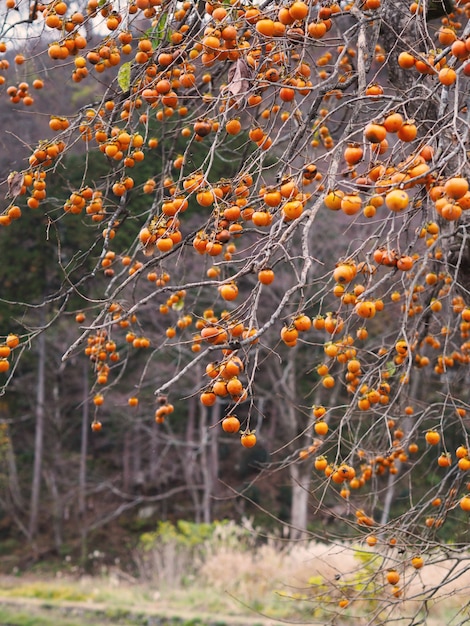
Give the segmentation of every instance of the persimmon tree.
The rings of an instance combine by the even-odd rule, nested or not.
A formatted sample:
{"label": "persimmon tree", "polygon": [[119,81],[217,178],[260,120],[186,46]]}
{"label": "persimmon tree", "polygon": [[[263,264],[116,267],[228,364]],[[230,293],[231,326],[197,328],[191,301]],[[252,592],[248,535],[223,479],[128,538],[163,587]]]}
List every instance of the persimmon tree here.
{"label": "persimmon tree", "polygon": [[[126,393],[132,410],[151,389],[155,400],[144,409],[155,414],[156,427],[171,423],[174,405],[197,393],[202,409],[221,407],[217,428],[233,435],[234,445],[257,446],[264,433],[262,396],[283,412],[285,441],[265,471],[300,463],[308,470],[292,472],[315,512],[343,502],[343,533],[375,547],[377,568],[365,567],[363,583],[337,586],[328,597],[333,610],[364,611],[363,597],[373,588],[382,600],[373,606],[375,619],[384,619],[402,598],[415,597],[413,580],[424,563],[446,559],[456,565],[463,558],[460,543],[440,551],[446,527],[465,523],[470,505],[466,482],[470,466],[466,417],[469,406],[470,252],[467,214],[470,198],[467,158],[470,57],[470,2],[384,0],[264,2],[258,3],[157,0],[29,3],[7,0],[2,9],[0,78],[4,98],[33,117],[37,90],[51,90],[59,66],[68,70],[67,93],[88,93],[89,103],[72,111],[51,110],[48,136],[38,137],[23,168],[4,174],[2,237],[21,227],[24,212],[43,212],[46,225],[36,236],[58,239],[57,266],[62,282],[41,300],[25,304],[24,331],[13,334],[5,327],[0,363],[6,391],[21,353],[46,329],[73,315],[77,324],[76,337],[62,359],[85,353],[95,377],[91,398],[94,432],[107,427],[113,395]],[[62,224],[86,224],[87,245],[64,256],[60,248]],[[71,153],[83,154],[80,182],[72,184],[67,165]],[[32,329],[27,319],[37,307],[48,304],[48,322]],[[47,194],[58,179],[68,194],[64,202]],[[408,619],[417,624],[419,611],[414,604]],[[424,490],[423,474],[438,477]],[[434,597],[438,588],[431,585],[422,598]],[[407,499],[393,501],[405,487]],[[333,538],[344,536],[336,524]]]}

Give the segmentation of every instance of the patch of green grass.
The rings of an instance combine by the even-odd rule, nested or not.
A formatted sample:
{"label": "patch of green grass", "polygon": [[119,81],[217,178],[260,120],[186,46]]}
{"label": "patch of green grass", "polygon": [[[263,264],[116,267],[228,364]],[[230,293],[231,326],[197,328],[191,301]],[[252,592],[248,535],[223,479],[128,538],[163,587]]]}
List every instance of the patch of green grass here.
{"label": "patch of green grass", "polygon": [[127,623],[127,621],[132,621],[131,618],[132,615],[130,611],[126,609],[116,608],[109,608],[105,610],[104,614],[107,619],[114,622],[123,623]]}
{"label": "patch of green grass", "polygon": [[[89,626],[111,626],[115,624],[122,626],[146,626],[149,622],[149,616],[140,614],[134,615],[126,611],[106,611],[105,615],[91,616],[87,611],[86,615],[76,616],[61,615],[58,611],[49,612],[44,608],[37,608],[27,611],[10,607],[0,607],[0,625],[5,626],[81,626],[85,623]],[[199,618],[187,620],[175,617],[167,618],[161,617],[150,623],[160,626],[227,626],[226,622],[207,622]]]}
{"label": "patch of green grass", "polygon": [[[0,623],[10,626],[83,626],[83,618],[78,618],[62,617],[56,613],[49,615],[43,611],[30,611],[18,610],[7,607],[0,607]],[[86,620],[87,626],[104,626],[104,625],[94,621]]]}
{"label": "patch of green grass", "polygon": [[9,589],[2,589],[1,592],[3,596],[35,598],[45,600],[58,601],[83,602],[89,599],[90,596],[78,590],[73,586],[61,585],[55,585],[39,582],[35,582],[25,585],[23,585]]}

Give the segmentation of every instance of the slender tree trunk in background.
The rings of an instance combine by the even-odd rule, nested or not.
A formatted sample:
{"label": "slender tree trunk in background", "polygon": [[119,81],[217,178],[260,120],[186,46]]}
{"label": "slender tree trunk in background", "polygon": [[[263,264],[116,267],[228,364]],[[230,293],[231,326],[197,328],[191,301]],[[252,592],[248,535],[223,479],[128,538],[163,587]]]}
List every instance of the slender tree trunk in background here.
{"label": "slender tree trunk in background", "polygon": [[135,421],[132,428],[132,452],[131,456],[132,468],[132,487],[137,489],[140,494],[144,485],[144,481],[142,469],[142,430],[138,421]]}
{"label": "slender tree trunk in background", "polygon": [[10,435],[8,423],[0,418],[0,430],[4,439],[2,443],[2,448],[5,463],[0,469],[3,473],[0,477],[1,482],[0,491],[0,507],[10,515],[21,532],[28,538],[29,535],[27,526],[21,518],[23,510],[23,501],[18,476],[16,459]]}
{"label": "slender tree trunk in background", "polygon": [[209,524],[212,520],[212,497],[214,493],[214,489],[218,476],[218,431],[215,425],[219,421],[220,411],[220,404],[216,403],[213,407],[203,409],[201,413],[201,435],[202,451],[201,460],[203,479],[203,521]]}
{"label": "slender tree trunk in background", "polygon": [[78,510],[79,516],[81,564],[85,566],[87,555],[87,535],[86,512],[86,493],[87,471],[88,436],[90,427],[89,412],[89,396],[88,363],[84,361],[82,378],[83,384],[82,412],[81,427],[81,443],[79,473],[78,498]]}
{"label": "slender tree trunk in background", "polygon": [[[298,539],[306,536],[308,526],[309,498],[312,470],[310,461],[300,463],[295,458],[289,467],[292,494],[291,499],[290,522],[290,538]],[[287,411],[290,426],[291,426],[290,436],[292,440],[303,430],[303,436],[295,440],[297,445],[308,447],[313,443],[314,432],[313,428],[314,422],[311,415],[305,416],[298,413],[294,400],[297,396],[296,381],[296,360],[294,354],[290,355],[285,382],[287,396],[290,400]],[[329,398],[329,402],[332,407],[336,404],[339,394],[339,386],[336,386]],[[313,405],[321,404],[321,392],[314,397]],[[303,424],[299,421],[303,419]]]}
{"label": "slender tree trunk in background", "polygon": [[209,447],[209,453],[210,467],[212,486],[212,495],[216,495],[219,487],[218,481],[219,475],[219,431],[220,427],[219,422],[221,418],[221,406],[218,401],[211,409],[210,415],[211,421],[209,431],[209,439],[208,443]]}
{"label": "slender tree trunk in background", "polygon": [[62,543],[62,518],[63,514],[60,491],[58,485],[57,476],[55,468],[48,468],[44,473],[44,478],[52,499],[52,524],[54,539],[54,543],[57,554],[60,554]]}
{"label": "slender tree trunk in background", "polygon": [[124,436],[123,462],[123,490],[128,492],[130,487],[130,474],[131,470],[130,468],[131,464],[130,457],[130,452],[131,446],[129,430],[127,429]]}
{"label": "slender tree trunk in background", "polygon": [[17,469],[16,460],[13,448],[10,442],[7,451],[8,475],[10,496],[15,507],[22,508],[23,502],[19,483]]}
{"label": "slender tree trunk in background", "polygon": [[29,524],[29,533],[30,541],[34,543],[38,530],[39,510],[41,483],[41,479],[43,456],[44,427],[45,417],[45,374],[46,352],[46,342],[45,333],[41,332],[38,338],[38,362],[37,379],[36,406],[35,415],[36,419],[33,473],[31,495],[30,515]]}
{"label": "slender tree trunk in background", "polygon": [[198,404],[196,396],[192,396],[189,401],[188,406],[188,414],[186,432],[186,452],[181,455],[181,462],[185,478],[191,498],[193,502],[195,522],[200,523],[203,517],[203,509],[199,491],[198,483],[199,467],[197,467],[196,443],[195,439],[196,435],[196,419]]}
{"label": "slender tree trunk in background", "polygon": [[6,450],[6,457],[8,476],[8,485],[9,493],[13,506],[17,509],[21,509],[23,506],[23,501],[18,476],[16,459],[11,439],[7,429],[8,442]]}
{"label": "slender tree trunk in background", "polygon": [[60,396],[61,382],[61,369],[58,373],[53,389],[54,413],[54,427],[55,433],[53,458],[51,462],[51,470],[49,480],[49,486],[53,500],[53,520],[54,538],[56,550],[60,554],[63,539],[62,538],[63,530],[62,526],[63,514],[62,498],[61,496],[58,478],[60,474],[61,446],[60,434],[62,430],[61,400]]}
{"label": "slender tree trunk in background", "polygon": [[207,441],[209,437],[207,425],[208,423],[208,414],[211,408],[205,407],[201,409],[200,430],[201,452],[201,466],[203,481],[202,514],[203,522],[210,523],[211,516],[210,501],[211,490],[210,473],[208,458],[208,443]]}
{"label": "slender tree trunk in background", "polygon": [[[308,517],[308,499],[311,476],[311,467],[307,473],[305,466],[298,464],[295,458],[289,467],[291,490],[290,523],[290,538],[297,539],[306,534]],[[303,443],[305,436],[300,440],[295,439],[300,429],[298,422],[298,411],[296,405],[297,391],[296,366],[297,350],[291,350],[288,355],[287,365],[283,379],[285,410],[287,421],[289,437],[293,442],[292,448],[299,445],[299,441]],[[310,444],[312,435],[308,435]]]}
{"label": "slender tree trunk in background", "polygon": [[148,470],[149,474],[149,479],[152,485],[154,485],[156,481],[158,473],[158,460],[159,446],[158,431],[155,427],[155,423],[150,429],[150,435],[149,466]]}
{"label": "slender tree trunk in background", "polygon": [[309,492],[311,480],[311,467],[307,464],[299,464],[298,459],[293,456],[301,445],[309,446],[312,442],[312,430],[311,417],[300,413],[297,407],[297,374],[296,365],[298,358],[298,350],[294,348],[288,351],[285,362],[272,372],[274,377],[271,381],[273,388],[277,390],[273,408],[273,413],[286,432],[286,440],[290,441],[289,450],[292,457],[289,467],[289,473],[291,492],[290,512],[289,519],[290,526],[289,530],[290,538],[299,539],[307,533]]}
{"label": "slender tree trunk in background", "polygon": [[290,474],[292,493],[290,520],[291,529],[290,530],[290,537],[297,540],[306,534],[308,522],[308,510],[309,492],[311,480],[311,475],[312,471],[310,463],[291,463],[289,468]]}

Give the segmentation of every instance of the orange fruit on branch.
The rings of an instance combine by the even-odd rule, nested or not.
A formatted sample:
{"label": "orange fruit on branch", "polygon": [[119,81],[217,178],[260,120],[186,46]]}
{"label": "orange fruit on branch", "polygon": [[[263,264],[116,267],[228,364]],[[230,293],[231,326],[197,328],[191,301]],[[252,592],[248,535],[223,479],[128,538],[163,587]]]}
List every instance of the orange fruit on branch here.
{"label": "orange fruit on branch", "polygon": [[445,182],[444,186],[444,190],[448,197],[457,200],[465,195],[469,189],[469,183],[465,178],[458,176],[449,179]]}
{"label": "orange fruit on branch", "polygon": [[326,436],[329,430],[328,425],[325,421],[321,420],[320,420],[315,423],[314,428],[316,434],[320,436]]}
{"label": "orange fruit on branch", "polygon": [[283,205],[282,210],[285,220],[290,221],[294,220],[298,218],[302,215],[303,211],[303,203],[299,200],[290,200]]}
{"label": "orange fruit on branch", "polygon": [[255,436],[255,431],[246,431],[241,434],[241,438],[240,440],[243,447],[247,448],[251,448],[255,446],[257,441],[256,434]]}
{"label": "orange fruit on branch", "polygon": [[379,143],[383,141],[386,137],[387,132],[385,127],[381,124],[373,123],[368,123],[364,130],[364,135],[367,140],[372,143]]}
{"label": "orange fruit on branch", "polygon": [[346,194],[342,190],[330,190],[324,199],[324,203],[327,208],[331,210],[341,210],[341,205],[342,200]]}
{"label": "orange fruit on branch", "polygon": [[221,296],[224,300],[231,301],[236,299],[238,295],[238,287],[234,282],[229,284],[221,285],[219,288],[219,292]]}
{"label": "orange fruit on branch", "polygon": [[[362,207],[362,199],[359,195],[355,194],[349,194],[343,196],[340,202],[340,207],[342,211],[346,214],[350,216],[354,215],[360,211]],[[326,198],[325,203],[326,205]]]}
{"label": "orange fruit on branch", "polygon": [[238,418],[234,415],[228,415],[223,419],[222,424],[222,428],[224,432],[231,433],[235,433],[239,432],[240,428],[240,422]]}
{"label": "orange fruit on branch", "polygon": [[281,331],[281,338],[286,345],[288,345],[292,344],[297,341],[298,337],[298,332],[296,328],[292,325],[293,326],[284,326]]}
{"label": "orange fruit on branch", "polygon": [[441,438],[439,433],[435,430],[428,430],[425,435],[425,439],[428,444],[431,445],[437,445],[440,441]]}
{"label": "orange fruit on branch", "polygon": [[463,496],[459,503],[460,508],[464,511],[466,512],[470,512],[470,496],[466,495],[467,496]]}
{"label": "orange fruit on branch", "polygon": [[257,21],[255,27],[257,32],[261,34],[266,37],[273,37],[275,32],[275,25],[274,21],[268,18],[264,18]]}
{"label": "orange fruit on branch", "polygon": [[309,316],[304,314],[300,314],[294,318],[293,323],[293,324],[297,331],[304,332],[310,330],[312,323],[312,322]]}
{"label": "orange fruit on branch", "polygon": [[406,142],[410,142],[414,140],[417,135],[417,128],[414,122],[408,119],[401,127],[397,132],[397,136],[401,141]]}
{"label": "orange fruit on branch", "polygon": [[350,143],[344,151],[344,159],[348,165],[356,165],[362,160],[363,156],[363,149],[359,144],[355,143]]}
{"label": "orange fruit on branch", "polygon": [[392,569],[388,571],[386,576],[387,582],[393,585],[395,585],[399,582],[400,578],[400,577],[399,573],[394,569]]}
{"label": "orange fruit on branch", "polygon": [[235,118],[233,118],[227,122],[225,127],[228,134],[232,135],[236,135],[240,132],[242,127],[239,119]]}
{"label": "orange fruit on branch", "polygon": [[300,0],[296,0],[288,9],[290,17],[294,20],[302,20],[308,16],[309,8],[307,4]]}
{"label": "orange fruit on branch", "polygon": [[400,53],[397,60],[398,60],[398,65],[403,69],[410,69],[414,67],[415,65],[416,60],[414,56],[410,53],[405,51]]}
{"label": "orange fruit on branch", "polygon": [[395,212],[399,212],[403,210],[408,207],[409,201],[409,197],[406,191],[399,189],[393,189],[386,194],[385,199],[385,204],[390,210]]}
{"label": "orange fruit on branch", "polygon": [[351,282],[355,277],[357,273],[357,269],[354,263],[339,263],[333,273],[333,277],[336,283],[342,284]]}
{"label": "orange fruit on branch", "polygon": [[314,462],[314,466],[317,471],[324,471],[328,464],[327,460],[325,456],[320,456],[316,458]]}
{"label": "orange fruit on branch", "polygon": [[266,268],[261,270],[258,273],[258,279],[261,284],[268,285],[272,283],[275,277],[274,272],[271,268]]}

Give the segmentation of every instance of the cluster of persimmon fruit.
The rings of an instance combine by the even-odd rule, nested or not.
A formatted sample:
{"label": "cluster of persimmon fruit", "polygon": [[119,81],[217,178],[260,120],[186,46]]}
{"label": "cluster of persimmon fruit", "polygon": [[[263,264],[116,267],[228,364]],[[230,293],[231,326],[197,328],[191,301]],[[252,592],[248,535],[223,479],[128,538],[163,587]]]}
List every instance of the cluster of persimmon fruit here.
{"label": "cluster of persimmon fruit", "polygon": [[[229,402],[231,406],[237,406],[248,398],[248,392],[243,383],[241,377],[245,368],[244,362],[236,351],[225,347],[229,341],[249,338],[257,331],[246,327],[242,322],[230,319],[230,314],[226,311],[218,318],[212,309],[207,309],[204,313],[203,317],[196,322],[196,327],[200,332],[193,338],[193,347],[203,342],[212,346],[221,345],[221,359],[207,364],[206,369],[206,375],[209,379],[209,383],[200,394],[200,401],[203,406],[209,407],[214,405],[218,398]],[[241,431],[241,423],[237,416],[231,412],[223,418],[221,425],[224,432],[231,433],[240,433],[240,443],[247,448],[252,448],[256,443],[256,436],[255,431],[249,429],[249,422],[245,429]]]}
{"label": "cluster of persimmon fruit", "polygon": [[[47,28],[60,33],[60,41],[49,44],[48,53],[53,60],[64,60],[70,56],[74,58],[74,80],[83,78],[87,73],[87,63],[98,72],[120,64],[120,53],[128,54],[136,52],[132,62],[143,68],[131,86],[132,96],[120,104],[119,118],[125,121],[145,104],[157,110],[157,119],[169,118],[178,108],[180,116],[189,112],[186,105],[178,106],[180,100],[179,93],[194,90],[199,77],[197,68],[193,62],[197,60],[209,67],[217,61],[236,60],[246,53],[248,62],[255,68],[262,48],[276,49],[275,38],[307,24],[308,34],[318,39],[332,27],[331,15],[346,13],[350,7],[332,3],[327,6],[318,6],[316,22],[306,22],[310,9],[308,4],[298,1],[277,11],[276,19],[267,18],[258,8],[234,5],[226,8],[208,2],[205,8],[210,21],[200,41],[190,39],[191,48],[189,54],[181,54],[180,46],[188,47],[185,38],[190,26],[186,23],[190,12],[196,9],[191,2],[184,2],[173,17],[182,25],[171,34],[171,47],[157,54],[153,41],[143,36],[136,43],[130,31],[120,30],[116,38],[106,36],[103,44],[81,57],[80,52],[88,47],[84,22],[100,16],[112,34],[120,28],[122,18],[109,4],[100,8],[94,0],[88,3],[86,13],[71,10],[65,1],[55,1],[50,3],[35,5],[33,20],[43,19]],[[101,121],[102,111],[87,110],[79,127],[84,139],[89,140],[94,136],[108,158],[123,161],[125,167],[130,167],[144,158],[141,140],[115,127],[109,134]],[[259,104],[262,92],[279,81],[279,98],[288,103],[295,98],[298,88],[300,95],[308,94],[310,70],[307,63],[298,63],[294,72],[289,71],[289,78],[282,79],[286,66],[286,59],[279,52],[272,61],[280,70],[273,69],[263,82],[264,74],[260,73],[259,94],[254,94],[250,107]],[[129,6],[129,14],[151,19],[155,28],[165,17],[165,3],[142,1]],[[217,121],[202,119],[194,123],[194,137],[201,139],[217,128]],[[32,156],[32,166],[50,167],[50,156],[44,157],[42,147]],[[113,186],[113,192],[121,196],[132,187],[132,178],[126,177]],[[231,119],[225,126],[228,134],[237,134],[242,127],[238,119]],[[64,131],[69,122],[55,115],[50,126],[55,130]],[[115,118],[115,102],[111,98],[104,103],[104,110]],[[369,0],[360,5],[365,10],[374,10],[380,7],[380,2]],[[260,136],[256,141],[265,149],[269,147],[264,131],[259,128]],[[16,58],[17,65],[23,65],[26,59],[20,53]],[[141,113],[139,121],[147,123],[149,113]],[[44,83],[38,78],[32,86],[40,89]],[[158,141],[150,138],[148,147],[155,147]],[[201,76],[203,82],[210,82],[210,74]],[[27,87],[11,88],[23,93]],[[269,32],[273,23],[277,33]],[[72,210],[78,212],[76,205],[72,203]],[[12,92],[12,97],[17,98],[17,94]],[[1,50],[7,50],[3,43]]]}
{"label": "cluster of persimmon fruit", "polygon": [[[69,55],[75,56],[74,62],[79,70],[87,62],[96,68],[120,64],[113,56],[114,49],[119,46],[127,53],[136,49],[134,62],[143,67],[131,88],[132,95],[121,104],[120,119],[126,121],[145,104],[168,118],[178,109],[179,93],[193,90],[200,78],[195,61],[209,67],[216,62],[226,60],[237,61],[242,53],[247,55],[247,61],[256,69],[261,48],[273,53],[273,66],[260,74],[259,99],[263,91],[275,85],[282,102],[291,102],[299,93],[302,97],[309,93],[308,79],[311,70],[306,63],[300,60],[293,69],[288,68],[285,56],[280,53],[274,54],[285,36],[299,35],[305,25],[309,36],[320,37],[331,29],[334,17],[348,12],[354,3],[344,6],[314,2],[316,20],[309,23],[310,5],[299,0],[278,9],[272,19],[255,7],[239,7],[237,3],[227,8],[208,2],[205,7],[209,22],[200,41],[192,41],[189,55],[181,55],[179,46],[186,46],[185,37],[189,29],[184,22],[194,7],[190,2],[184,2],[174,16],[183,26],[172,34],[170,50],[158,53],[152,40],[141,37],[134,48],[133,34],[121,30],[116,41],[109,39],[95,52],[89,52],[85,58],[77,54],[88,45],[82,32],[84,20],[101,15],[108,29],[113,32],[120,28],[121,18],[109,5],[99,8],[96,2],[88,2],[86,15],[70,11],[66,3],[62,1],[38,6],[35,19],[43,18],[47,27],[63,33],[63,42],[51,44],[49,52],[53,58],[64,58]],[[102,110],[87,110],[79,130],[87,141],[94,137],[108,158],[121,161],[127,169],[144,158],[144,138],[139,134],[132,134],[116,126],[108,130],[104,113],[116,118],[115,102],[109,98]],[[395,133],[400,140],[411,141],[416,135],[416,126],[407,120],[398,128],[400,113],[388,115],[383,125],[371,123],[366,127],[365,136],[380,152],[384,149],[384,129]],[[139,2],[129,10],[131,14],[142,14],[158,23],[162,18],[164,2]],[[219,128],[217,119],[201,118],[194,123],[194,138],[201,139]],[[385,199],[387,206],[399,212],[408,203],[405,190],[392,189]],[[286,219],[293,219],[301,213],[305,198],[293,196],[283,209]],[[347,194],[340,208],[352,215],[362,207],[358,196]],[[113,193],[121,197],[133,187],[133,177],[124,175],[113,187]],[[179,239],[178,228],[171,224],[165,227],[171,236],[157,237],[164,252],[172,248],[170,240]],[[266,148],[266,132],[260,127],[249,130],[254,141]],[[64,208],[77,213],[83,207],[80,190]],[[225,126],[228,135],[240,133],[242,125],[238,119],[230,119]],[[349,164],[357,163],[357,147],[348,147],[344,155]],[[37,150],[32,164],[47,167],[52,163]],[[359,4],[362,10],[374,11],[380,8],[380,2],[370,0]],[[365,215],[372,216],[380,200],[374,199],[364,207]],[[90,211],[97,222],[104,217],[104,213],[95,207]],[[148,113],[144,112],[138,118],[143,124],[148,122]],[[148,147],[159,145],[157,138],[149,138]],[[188,108],[185,104],[178,110],[181,115],[187,114]],[[405,177],[417,177],[416,166]],[[368,177],[382,177],[379,169]],[[383,179],[378,186],[385,188],[389,181]],[[64,129],[54,117],[56,130]],[[214,190],[201,190],[209,198]],[[57,57],[57,47],[64,51]],[[326,201],[335,208],[337,203]],[[426,168],[418,168],[423,175]],[[218,49],[223,44],[228,50]],[[391,184],[397,184],[399,176]]]}
{"label": "cluster of persimmon fruit", "polygon": [[[335,484],[341,487],[340,494],[342,498],[348,499],[352,490],[357,490],[364,486],[375,476],[382,476],[388,474],[398,474],[397,462],[404,463],[409,462],[409,455],[415,455],[418,451],[418,446],[414,441],[409,444],[406,451],[403,447],[402,440],[405,434],[402,428],[396,424],[395,420],[389,419],[387,424],[392,440],[392,452],[384,455],[378,454],[367,457],[366,452],[361,449],[358,453],[359,466],[357,470],[349,463],[333,464],[327,461],[327,456],[322,454],[314,458],[314,468],[323,474]],[[312,413],[315,420],[314,430],[317,435],[321,437],[328,433],[328,410],[322,405],[315,405],[312,409]],[[315,439],[313,446],[301,451],[300,458],[305,459],[315,453],[323,443],[323,439]],[[371,521],[358,520],[359,524],[369,526],[375,523]],[[411,407],[408,407],[408,412],[405,408],[405,414],[412,414]]]}
{"label": "cluster of persimmon fruit", "polygon": [[[121,358],[116,340],[112,338],[110,332],[105,327],[88,335],[87,342],[84,352],[92,364],[96,377],[96,385],[103,386],[108,383],[110,371],[113,365],[120,362]],[[146,349],[150,347],[150,341],[147,337],[136,334],[132,329],[132,324],[136,324],[138,317],[134,314],[128,315],[119,303],[113,301],[108,307],[107,318],[110,323],[111,328],[125,330],[124,343],[136,349]],[[93,402],[96,407],[104,405],[104,395],[100,392],[93,397]],[[80,310],[75,316],[75,321],[79,324],[84,324],[86,320],[86,314]],[[128,399],[130,406],[137,406],[138,398],[132,397]]]}
{"label": "cluster of persimmon fruit", "polygon": [[[174,412],[174,406],[168,401],[168,397],[165,395],[161,395],[156,398],[157,407],[155,411],[155,422],[158,424],[163,424],[167,416]],[[134,407],[136,405],[134,401]]]}
{"label": "cluster of persimmon fruit", "polygon": [[[120,356],[117,350],[116,342],[108,337],[108,332],[104,329],[90,335],[87,340],[87,345],[84,350],[85,354],[93,365],[96,376],[96,383],[99,385],[107,385],[111,364],[120,361]],[[102,404],[104,399],[101,394],[97,394],[94,399],[94,404],[99,407]],[[76,316],[76,321],[82,324],[85,320],[85,314],[80,312]]]}
{"label": "cluster of persimmon fruit", "polygon": [[[226,141],[246,130],[251,147],[262,152],[273,146],[276,115],[281,124],[296,116],[296,107],[327,79],[338,60],[338,85],[344,84],[353,68],[354,48],[334,47],[308,60],[301,54],[303,45],[331,36],[337,21],[354,7],[373,19],[382,6],[380,0],[343,3],[294,0],[283,6],[262,7],[233,1],[225,5],[210,1],[205,4],[204,27],[196,36],[189,25],[199,7],[187,0],[176,5],[171,25],[166,16],[169,3],[159,0],[137,0],[129,5],[129,20],[124,20],[111,4],[90,0],[83,14],[62,0],[37,4],[35,17],[57,36],[47,49],[51,61],[70,62],[75,83],[90,75],[116,71],[122,94],[105,97],[97,107],[85,109],[75,122],[54,114],[49,125],[58,138],[42,142],[34,149],[18,196],[31,192],[26,204],[35,210],[46,197],[46,173],[66,150],[68,133],[78,131],[87,145],[96,147],[114,170],[108,198],[101,190],[86,186],[71,193],[62,208],[67,213],[88,215],[95,224],[106,219],[119,201],[132,193],[136,184],[130,171],[160,145],[161,138],[149,131],[149,123],[186,119],[180,134],[190,142]],[[206,271],[214,290],[224,302],[235,302],[241,292],[237,281],[221,272],[219,260],[230,261],[247,228],[265,235],[277,220],[288,225],[303,217],[313,197],[325,191],[324,205],[330,210],[373,218],[382,210],[401,217],[419,209],[424,199],[417,191],[425,190],[438,216],[452,223],[470,208],[469,182],[462,175],[440,179],[433,170],[434,149],[424,142],[417,146],[419,126],[401,110],[390,110],[365,125],[360,138],[341,149],[348,175],[346,188],[324,189],[322,173],[310,157],[297,172],[270,186],[245,170],[230,180],[212,182],[207,172],[194,170],[182,154],[173,159],[174,178],[147,180],[141,191],[159,198],[158,208],[138,231],[141,248],[146,256],[158,255],[162,259],[184,244],[183,215],[193,201],[204,214],[205,224],[192,238],[196,253],[213,257],[215,264]],[[280,331],[282,343],[292,348],[310,331],[326,332],[325,361],[316,369],[325,390],[336,385],[332,367],[344,366],[346,389],[357,398],[357,409],[365,411],[390,401],[389,371],[383,366],[376,381],[361,382],[365,363],[356,344],[368,338],[367,324],[385,307],[382,297],[369,297],[363,283],[353,284],[357,277],[385,268],[411,274],[417,258],[387,245],[373,251],[374,267],[349,258],[333,269],[334,296],[340,299],[342,312],[311,317],[300,311]],[[193,353],[205,346],[222,348],[222,357],[205,370],[210,381],[200,395],[203,405],[212,406],[220,396],[237,405],[248,393],[240,378],[245,362],[225,346],[232,341],[248,340],[258,331],[228,316],[211,313],[198,320],[192,340]],[[437,32],[438,43],[450,51],[423,58],[403,52],[397,59],[400,67],[437,77],[443,87],[451,88],[460,70],[466,75],[470,45],[459,39],[457,22],[449,22]],[[102,331],[90,335],[86,349],[96,372],[98,385],[107,383],[111,363],[120,358],[114,341]],[[248,115],[240,110],[235,84],[227,77],[218,94],[213,94],[218,73],[226,63],[251,76],[244,98]],[[468,306],[461,302],[461,331],[464,341],[457,355],[439,355],[435,362],[436,374],[457,363],[468,363]],[[396,368],[413,358],[422,368],[430,362],[414,343],[400,338],[388,351]],[[341,89],[325,94],[325,107],[312,131],[312,149],[320,136],[326,149],[335,147],[327,122],[331,96],[342,97]],[[102,41],[90,50],[84,23],[95,20],[108,30]],[[392,300],[404,299],[407,313],[419,314],[421,292],[414,285],[412,293],[394,295]],[[31,104],[28,83],[8,87],[11,101]],[[112,277],[118,254],[109,249],[100,262],[106,277]],[[257,268],[258,283],[266,287],[275,281],[274,270],[267,265]],[[181,316],[166,332],[168,339],[192,324],[191,316]],[[439,227],[427,223],[423,237],[433,254]],[[4,225],[22,215],[19,206],[12,203],[0,221]],[[131,275],[143,270],[142,262],[127,256],[121,259]],[[137,348],[146,347],[150,341],[127,330],[126,341]],[[344,333],[348,305],[357,325],[356,337]],[[150,21],[152,36],[130,28],[133,19]],[[329,434],[325,415],[316,415],[315,432],[319,437]],[[373,103],[380,102],[382,87],[372,83],[364,95]],[[158,287],[166,285],[165,273],[151,270],[146,277]],[[113,303],[116,322],[121,328],[133,322]],[[177,293],[159,307],[165,314],[185,296]],[[120,223],[109,223],[103,233],[108,243],[114,238]],[[228,432],[240,432],[234,417],[221,425]],[[429,273],[423,288],[447,281]],[[334,469],[338,483],[357,478]],[[422,345],[436,348],[437,338],[429,334]],[[437,314],[440,297],[428,305]],[[460,3],[456,15],[468,10],[465,3]],[[16,65],[22,66],[25,59],[17,54]],[[95,405],[102,403],[103,394],[96,394]],[[394,469],[391,461],[376,466]],[[39,90],[42,81],[31,85]]]}
{"label": "cluster of persimmon fruit", "polygon": [[[438,48],[422,55],[418,55],[405,51],[400,53],[398,57],[398,63],[401,68],[407,70],[413,70],[421,74],[436,77],[441,84],[450,88],[456,82],[458,73],[462,72],[466,76],[470,76],[470,64],[468,60],[470,53],[470,38],[460,39],[458,35],[459,27],[463,26],[456,21],[447,20],[436,33]],[[467,2],[466,12],[470,12]]]}
{"label": "cluster of persimmon fruit", "polygon": [[[392,419],[388,419],[388,427],[392,438],[392,452],[387,455],[368,455],[360,448],[357,454],[360,466],[356,469],[351,463],[342,462],[330,463],[324,454],[314,457],[314,468],[340,489],[338,495],[348,500],[352,492],[364,487],[373,477],[399,473],[398,464],[409,464],[419,451],[419,445],[413,441],[404,446],[405,431]],[[430,529],[440,528],[445,522],[446,512],[458,506],[463,511],[470,512],[470,483],[466,483],[467,492],[459,496],[457,487],[449,490],[445,503],[441,497],[433,497],[428,505],[439,511],[437,515],[431,515],[423,509],[423,524]],[[470,471],[469,451],[467,445],[459,445],[455,451],[458,469],[464,473]],[[368,529],[378,527],[378,523],[361,509],[356,509],[355,514],[357,524]],[[424,440],[430,448],[439,446],[442,440],[439,429],[431,428],[425,432]],[[315,439],[312,445],[300,451],[300,459],[305,460],[315,454],[323,444],[322,439]],[[451,468],[453,463],[451,452],[441,452],[436,459],[439,468]],[[318,420],[322,420],[327,411],[324,406],[313,406],[313,416]],[[367,534],[365,541],[371,548],[378,543],[377,534]],[[416,569],[420,569],[425,561],[420,557],[411,563]],[[459,418],[465,418],[466,410],[460,407],[455,410]],[[410,405],[403,410],[405,414],[411,416],[414,412]]]}
{"label": "cluster of persimmon fruit", "polygon": [[10,363],[9,359],[11,355],[13,349],[17,348],[20,343],[20,339],[17,334],[9,333],[0,345],[0,373],[8,372],[10,368]]}
{"label": "cluster of persimmon fruit", "polygon": [[[84,351],[92,363],[96,374],[96,384],[102,386],[107,385],[112,365],[118,363],[121,359],[116,342],[109,337],[107,330],[102,330],[89,336],[87,340],[87,345]],[[139,336],[130,330],[125,334],[125,342],[136,349],[144,349],[150,347],[150,342],[148,338]],[[155,421],[160,424],[164,422],[164,417],[174,411],[173,405],[167,402],[161,402],[159,397],[159,405],[155,412]],[[93,403],[96,410],[105,404],[105,397],[104,393],[97,391],[93,397]],[[127,328],[131,321],[121,318],[117,305],[114,310],[114,316],[121,320],[116,324],[122,328]],[[135,408],[139,405],[139,397],[132,394],[127,400],[128,406]],[[97,420],[97,412],[90,427],[95,431],[101,431],[103,422]],[[77,322],[82,323],[85,319],[83,312],[76,315]],[[130,318],[135,321],[135,315]]]}

